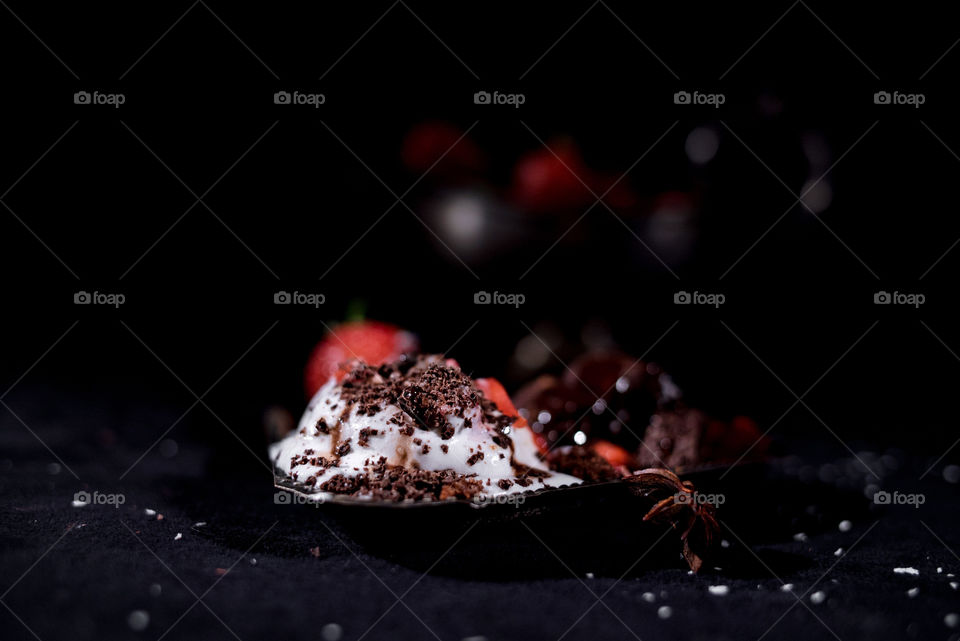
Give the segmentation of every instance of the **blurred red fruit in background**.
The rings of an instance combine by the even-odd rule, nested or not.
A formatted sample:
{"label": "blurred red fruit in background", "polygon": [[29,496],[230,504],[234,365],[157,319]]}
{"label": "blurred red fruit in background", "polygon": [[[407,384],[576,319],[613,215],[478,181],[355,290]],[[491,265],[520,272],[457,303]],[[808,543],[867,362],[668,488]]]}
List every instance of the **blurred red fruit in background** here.
{"label": "blurred red fruit in background", "polygon": [[429,171],[448,178],[460,174],[471,174],[479,171],[485,166],[482,153],[475,143],[459,128],[449,123],[431,121],[418,124],[409,131],[404,140],[401,152],[403,163],[411,172],[422,173]]}
{"label": "blurred red fruit in background", "polygon": [[305,368],[305,388],[308,395],[312,397],[334,374],[339,380],[349,369],[345,364],[355,359],[360,359],[371,365],[378,365],[398,358],[404,354],[419,351],[419,344],[416,336],[393,325],[376,321],[363,320],[343,323],[333,328],[315,347]]}
{"label": "blurred red fruit in background", "polygon": [[521,208],[534,214],[547,213],[554,211],[585,208],[596,200],[584,183],[589,184],[591,173],[574,144],[568,141],[558,144],[553,144],[550,149],[539,149],[522,156],[514,168],[513,183],[511,190],[512,200]]}

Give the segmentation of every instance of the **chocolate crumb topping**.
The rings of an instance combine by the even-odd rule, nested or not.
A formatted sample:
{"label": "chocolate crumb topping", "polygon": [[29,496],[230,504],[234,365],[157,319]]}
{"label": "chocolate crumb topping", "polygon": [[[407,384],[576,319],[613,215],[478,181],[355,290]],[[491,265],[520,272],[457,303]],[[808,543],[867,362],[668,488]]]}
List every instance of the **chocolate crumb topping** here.
{"label": "chocolate crumb topping", "polygon": [[401,434],[412,437],[417,429],[435,431],[444,439],[450,439],[456,431],[449,419],[453,417],[462,418],[464,427],[472,427],[473,421],[465,414],[472,409],[480,409],[484,422],[494,426],[497,431],[494,441],[506,450],[512,445],[507,429],[516,419],[500,412],[475,384],[473,380],[458,368],[446,364],[440,356],[407,357],[376,367],[357,362],[340,384],[341,398],[345,404],[345,416],[355,407],[359,415],[372,416],[388,406],[398,407],[403,411],[388,420],[399,427]]}
{"label": "chocolate crumb topping", "polygon": [[368,446],[370,437],[378,435],[380,431],[367,427],[369,428],[363,428],[359,431],[358,444],[363,447]]}
{"label": "chocolate crumb topping", "polygon": [[471,466],[475,464],[477,461],[482,460],[484,456],[483,452],[476,452],[467,459],[467,464]]}
{"label": "chocolate crumb topping", "polygon": [[351,451],[350,439],[347,440],[338,445],[335,452],[338,457],[342,457]]}
{"label": "chocolate crumb topping", "polygon": [[381,457],[379,463],[367,473],[354,477],[338,475],[330,479],[319,486],[321,490],[341,494],[347,494],[389,501],[398,501],[444,500],[454,498],[469,499],[482,491],[483,485],[474,475],[457,474],[451,470],[433,471],[406,468],[399,466],[387,466],[385,457]]}
{"label": "chocolate crumb topping", "polygon": [[514,485],[513,481],[506,479],[502,479],[497,482],[497,484],[502,490],[507,490]]}
{"label": "chocolate crumb topping", "polygon": [[330,431],[325,419],[322,417],[316,422],[316,428],[318,432],[325,434],[329,434]]}
{"label": "chocolate crumb topping", "polygon": [[421,451],[421,453],[425,455],[425,454],[429,453],[430,449],[431,449],[429,445],[427,444],[423,444]]}
{"label": "chocolate crumb topping", "polygon": [[446,444],[441,444],[440,446],[441,450],[443,453],[447,453],[449,448],[448,447]]}

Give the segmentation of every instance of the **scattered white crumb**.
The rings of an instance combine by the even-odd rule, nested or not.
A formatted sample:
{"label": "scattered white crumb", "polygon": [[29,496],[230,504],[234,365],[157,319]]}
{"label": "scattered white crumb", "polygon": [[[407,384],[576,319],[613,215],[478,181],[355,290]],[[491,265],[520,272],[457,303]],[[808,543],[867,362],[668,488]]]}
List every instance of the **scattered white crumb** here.
{"label": "scattered white crumb", "polygon": [[723,596],[729,594],[729,587],[725,585],[717,585],[715,586],[709,586],[708,589],[711,594],[719,596]]}
{"label": "scattered white crumb", "polygon": [[781,586],[780,590],[785,592],[789,592],[793,590],[794,586],[794,584],[790,583],[786,583]]}
{"label": "scattered white crumb", "polygon": [[729,548],[730,546],[730,542],[726,540],[721,540],[721,547],[724,548]]}
{"label": "scattered white crumb", "polygon": [[911,598],[916,597],[919,593],[919,588],[917,587],[913,587],[915,588],[912,588],[907,591],[907,595]]}
{"label": "scattered white crumb", "polygon": [[953,578],[955,575],[952,573],[947,573],[946,576],[950,578]]}
{"label": "scattered white crumb", "polygon": [[900,568],[893,568],[894,573],[899,574],[906,574],[915,576],[919,575],[919,571],[917,569],[910,567],[904,567]]}
{"label": "scattered white crumb", "polygon": [[941,567],[937,567],[937,572],[938,574],[942,574],[943,570],[943,568]]}
{"label": "scattered white crumb", "polygon": [[155,516],[157,511],[149,508],[145,508],[144,512],[146,516]]}
{"label": "scattered white crumb", "polygon": [[586,573],[586,578],[589,579],[593,579],[594,577],[594,573],[590,572]]}
{"label": "scattered white crumb", "polygon": [[953,613],[948,613],[944,618],[944,622],[947,627],[952,628],[956,628],[960,622],[960,615]]}
{"label": "scattered white crumb", "polygon": [[644,592],[642,595],[642,599],[647,602],[651,603],[655,602],[656,598],[656,596],[651,592]]}
{"label": "scattered white crumb", "polygon": [[71,503],[72,507],[77,508],[83,507],[89,504],[85,501],[83,501],[73,500]]}
{"label": "scattered white crumb", "polygon": [[804,532],[800,532],[793,535],[793,539],[796,541],[801,542],[805,541],[809,538],[807,536]]}
{"label": "scattered white crumb", "polygon": [[694,574],[693,570],[689,570],[688,569],[687,574],[693,576],[691,575],[695,575]]}
{"label": "scattered white crumb", "polygon": [[321,628],[321,636],[324,641],[338,641],[342,637],[343,631],[342,626],[336,623],[328,623]]}
{"label": "scattered white crumb", "polygon": [[202,521],[194,524],[194,527],[201,527],[207,525],[207,523],[203,521]]}
{"label": "scattered white crumb", "polygon": [[672,607],[665,605],[658,608],[658,614],[659,618],[664,619],[669,619],[672,615]]}
{"label": "scattered white crumb", "polygon": [[141,631],[147,628],[150,620],[149,613],[143,610],[135,610],[130,612],[127,618],[127,622],[130,628],[135,631]]}
{"label": "scattered white crumb", "polygon": [[174,538],[174,540],[178,540],[182,539],[182,533],[180,533],[178,532]]}
{"label": "scattered white crumb", "polygon": [[843,552],[843,548],[836,548],[838,549],[834,551],[834,556],[838,557],[842,556]]}
{"label": "scattered white crumb", "polygon": [[949,583],[949,584],[953,590],[958,590],[956,589],[960,588],[960,583],[953,581]]}
{"label": "scattered white crumb", "polygon": [[852,530],[852,525],[851,521],[847,520],[842,520],[838,525],[838,529],[842,532],[846,532]]}
{"label": "scattered white crumb", "polygon": [[826,596],[825,592],[821,591],[817,591],[810,595],[810,601],[814,604],[821,604],[826,600]]}

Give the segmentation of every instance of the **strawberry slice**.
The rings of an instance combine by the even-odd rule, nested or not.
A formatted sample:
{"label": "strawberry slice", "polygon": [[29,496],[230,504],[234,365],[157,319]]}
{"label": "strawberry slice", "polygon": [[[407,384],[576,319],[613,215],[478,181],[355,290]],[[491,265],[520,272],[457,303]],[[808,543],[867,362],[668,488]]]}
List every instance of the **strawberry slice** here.
{"label": "strawberry slice", "polygon": [[305,388],[308,396],[312,396],[334,375],[340,380],[349,369],[348,363],[356,358],[372,365],[378,365],[398,358],[405,353],[415,352],[419,350],[418,340],[413,334],[390,324],[376,321],[363,320],[348,322],[338,325],[317,344],[312,353],[305,368]]}
{"label": "strawberry slice", "polygon": [[629,468],[635,463],[634,458],[627,450],[609,441],[599,439],[591,442],[590,448],[609,463],[616,467],[625,466]]}
{"label": "strawberry slice", "polygon": [[[474,380],[477,386],[487,399],[493,402],[502,413],[508,416],[515,417],[514,426],[520,428],[529,427],[527,421],[520,415],[502,384],[496,378],[480,378]],[[542,453],[546,453],[550,447],[543,435],[535,432],[533,434],[535,444]]]}

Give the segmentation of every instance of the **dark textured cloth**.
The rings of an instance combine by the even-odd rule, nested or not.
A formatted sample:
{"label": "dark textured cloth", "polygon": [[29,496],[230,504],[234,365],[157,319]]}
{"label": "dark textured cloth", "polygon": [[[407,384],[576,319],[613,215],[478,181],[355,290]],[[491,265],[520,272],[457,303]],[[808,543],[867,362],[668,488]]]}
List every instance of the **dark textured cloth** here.
{"label": "dark textured cloth", "polygon": [[[52,407],[48,390],[22,390],[16,400],[32,429],[62,460],[63,466],[29,430],[8,414],[0,419],[0,571],[5,609],[0,609],[0,628],[4,640],[38,639],[322,639],[339,631],[344,639],[461,639],[477,635],[492,639],[760,639],[808,639],[949,638],[945,616],[960,609],[949,573],[960,573],[960,562],[947,546],[957,549],[955,490],[937,471],[909,484],[924,471],[907,456],[881,487],[925,494],[922,507],[875,508],[863,497],[863,490],[791,478],[777,465],[747,466],[721,483],[704,476],[704,484],[724,491],[725,546],[699,577],[687,573],[670,533],[648,555],[650,532],[639,532],[629,504],[611,505],[606,519],[579,508],[491,521],[484,511],[437,508],[370,513],[361,508],[275,504],[270,473],[213,418],[199,413],[192,424],[208,431],[204,439],[176,430],[150,452],[121,480],[117,480],[177,417],[178,412],[116,401],[99,406],[68,398]],[[124,501],[72,507],[75,492],[88,492],[92,501]],[[896,567],[916,567],[920,576],[893,573]],[[710,586],[728,586],[727,595],[711,594]],[[844,519],[852,521],[849,532],[837,528]]]}

